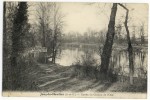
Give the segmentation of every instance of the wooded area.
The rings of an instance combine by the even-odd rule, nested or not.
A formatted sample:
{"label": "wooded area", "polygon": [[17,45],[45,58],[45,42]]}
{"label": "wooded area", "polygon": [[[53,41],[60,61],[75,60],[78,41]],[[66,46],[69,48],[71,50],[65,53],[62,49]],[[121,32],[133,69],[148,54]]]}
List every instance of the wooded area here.
{"label": "wooded area", "polygon": [[[128,24],[129,20],[132,15],[129,18],[130,12],[127,4],[113,3],[111,9],[109,9],[111,13],[109,18],[107,28],[99,31],[89,29],[83,34],[76,32],[71,32],[67,34],[63,32],[63,28],[65,25],[64,19],[66,15],[62,13],[61,3],[53,2],[40,2],[36,3],[20,2],[4,2],[3,7],[3,90],[31,90],[36,91],[44,89],[49,84],[46,82],[41,85],[42,82],[47,81],[54,78],[48,78],[43,81],[37,78],[45,77],[49,77],[55,74],[65,74],[59,76],[54,82],[60,81],[62,76],[68,83],[68,78],[72,79],[76,78],[80,80],[80,78],[85,80],[90,78],[90,80],[94,79],[98,82],[104,84],[104,89],[98,91],[104,91],[107,87],[111,87],[112,83],[117,83],[120,77],[124,80],[124,77],[129,84],[125,86],[127,86],[124,91],[130,91],[131,86],[132,87],[131,91],[139,92],[140,91],[145,92],[147,89],[147,69],[145,72],[143,65],[143,60],[140,67],[141,75],[145,74],[144,78],[138,77],[134,77],[135,73],[135,56],[137,51],[141,53],[141,59],[145,59],[143,51],[147,50],[147,41],[144,28],[145,28],[144,22],[140,25],[132,27]],[[78,50],[82,48],[86,49],[85,55],[81,55],[82,62],[78,57],[78,61],[67,67],[57,64],[57,60],[63,49],[67,44],[71,45],[72,50],[74,46],[79,48],[75,50]],[[117,58],[113,57],[114,50],[120,50],[118,55],[123,51],[127,53],[128,65],[129,72],[128,76],[121,76],[121,68],[120,61],[121,57]],[[97,50],[98,52],[100,63],[96,65],[97,61],[93,58],[93,54],[85,48],[87,46],[91,46],[95,53]],[[123,10],[125,16],[122,17],[123,23],[116,23],[118,10]],[[35,23],[31,23],[30,20],[31,13],[30,11],[31,7],[35,7],[34,8]],[[119,63],[119,68],[115,69],[115,58]],[[142,83],[137,85],[136,81],[142,80]],[[48,70],[53,70],[54,74],[51,73],[51,71],[47,72],[45,68]],[[90,45],[96,45],[98,49],[93,46]],[[137,28],[140,31],[136,31]],[[138,38],[135,36],[139,36]],[[70,55],[66,55],[69,57]],[[123,91],[123,89],[119,90]],[[130,31],[133,30],[133,32]]]}

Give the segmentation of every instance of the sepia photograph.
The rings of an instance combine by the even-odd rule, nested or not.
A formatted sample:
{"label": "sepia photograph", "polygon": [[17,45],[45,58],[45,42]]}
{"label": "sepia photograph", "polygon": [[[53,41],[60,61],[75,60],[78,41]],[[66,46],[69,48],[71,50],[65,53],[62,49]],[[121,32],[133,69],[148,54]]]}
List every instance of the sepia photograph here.
{"label": "sepia photograph", "polygon": [[49,1],[45,2],[39,1],[3,1],[3,37],[2,70],[2,95],[5,97],[21,96],[28,97],[36,96],[39,97],[62,97],[66,98],[70,97],[81,98],[79,97],[96,98],[106,98],[137,99],[147,99],[148,69],[148,15],[149,3],[133,3],[83,2],[53,2]]}

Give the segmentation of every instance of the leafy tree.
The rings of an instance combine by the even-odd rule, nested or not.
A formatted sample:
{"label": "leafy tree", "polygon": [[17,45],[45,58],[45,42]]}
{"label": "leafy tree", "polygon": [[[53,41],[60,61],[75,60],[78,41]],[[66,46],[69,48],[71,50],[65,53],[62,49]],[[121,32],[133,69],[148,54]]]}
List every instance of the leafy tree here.
{"label": "leafy tree", "polygon": [[13,24],[12,39],[12,46],[11,61],[11,66],[12,76],[11,74],[12,78],[12,88],[13,90],[17,89],[20,85],[20,82],[18,82],[19,78],[20,70],[21,69],[18,65],[19,57],[22,52],[23,52],[24,48],[23,42],[25,42],[21,40],[23,39],[25,35],[24,30],[28,20],[28,17],[27,12],[28,6],[26,2],[19,2],[15,13]]}

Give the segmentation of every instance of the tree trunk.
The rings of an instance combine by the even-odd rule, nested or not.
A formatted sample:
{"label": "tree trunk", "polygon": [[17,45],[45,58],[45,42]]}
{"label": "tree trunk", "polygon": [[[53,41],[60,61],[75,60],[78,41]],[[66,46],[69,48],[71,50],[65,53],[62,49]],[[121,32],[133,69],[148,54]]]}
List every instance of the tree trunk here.
{"label": "tree trunk", "polygon": [[127,34],[128,47],[129,59],[129,68],[130,72],[129,70],[130,78],[130,84],[133,85],[133,81],[134,69],[133,56],[133,50],[130,37],[130,34],[127,23],[129,22],[127,22],[128,20],[128,15],[129,11],[124,5],[120,4],[118,4],[126,10],[126,12],[125,23],[124,23]]}
{"label": "tree trunk", "polygon": [[3,9],[4,13],[3,11],[3,56],[6,56],[7,51],[6,53],[7,50],[6,47],[7,36],[6,33],[6,2],[4,2]]}
{"label": "tree trunk", "polygon": [[125,23],[125,28],[127,33],[128,47],[129,58],[129,62],[130,76],[130,83],[132,86],[133,82],[133,78],[134,70],[133,57],[133,50],[130,38],[130,36],[127,24],[128,16],[128,10],[126,13],[126,19],[124,25]]}
{"label": "tree trunk", "polygon": [[14,18],[13,25],[12,38],[11,36],[12,40],[12,45],[11,60],[11,74],[12,82],[11,80],[12,84],[11,82],[12,88],[12,90],[15,90],[20,87],[21,83],[20,85],[21,81],[20,83],[20,74],[21,72],[19,71],[21,70],[19,65],[18,67],[18,61],[20,58],[19,59],[20,53],[21,52],[23,51],[21,39],[22,36],[23,38],[24,34],[22,33],[23,27],[27,21],[28,20],[27,15],[27,3],[25,2],[21,2],[19,3],[18,4],[18,9],[16,9],[16,14]]}
{"label": "tree trunk", "polygon": [[43,28],[42,32],[43,30],[43,47],[46,47],[46,39],[45,35],[46,37],[45,33],[45,29],[44,18],[43,21],[42,23],[44,24],[42,26]]}
{"label": "tree trunk", "polygon": [[53,40],[53,49],[52,54],[53,52],[52,57],[52,63],[55,63],[56,56],[56,52],[57,38],[57,32],[56,19],[56,13],[57,15],[56,8],[56,3],[54,3],[54,17],[53,15],[54,19],[53,17],[54,24],[53,35],[54,35]]}
{"label": "tree trunk", "polygon": [[101,69],[100,67],[100,74],[103,76],[100,78],[106,78],[107,74],[108,74],[108,70],[110,58],[111,57],[112,49],[113,41],[115,33],[115,21],[117,9],[117,3],[114,3],[112,8],[111,11],[110,19],[108,27],[108,30],[105,43],[104,45],[103,52],[101,58],[101,67],[100,65]]}
{"label": "tree trunk", "polygon": [[57,36],[56,29],[54,29],[54,33],[53,44],[53,52],[52,63],[55,63],[56,54],[57,48],[56,49],[57,41]]}

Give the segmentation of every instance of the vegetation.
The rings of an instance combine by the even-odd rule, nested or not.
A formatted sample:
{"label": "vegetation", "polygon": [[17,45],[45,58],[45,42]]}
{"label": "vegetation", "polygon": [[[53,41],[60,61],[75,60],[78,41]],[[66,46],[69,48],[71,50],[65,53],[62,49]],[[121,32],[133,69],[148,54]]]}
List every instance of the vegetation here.
{"label": "vegetation", "polygon": [[[61,11],[60,3],[52,2],[45,3],[13,2],[4,2],[3,27],[3,90],[21,91],[36,91],[43,90],[47,91],[60,90],[60,89],[64,90],[81,91],[87,90],[92,87],[94,91],[111,91],[146,92],[147,86],[147,71],[144,70],[143,63],[146,55],[144,51],[147,46],[147,39],[145,38],[144,23],[138,27],[132,27],[128,26],[129,13],[130,11],[126,5],[118,3],[114,3],[113,2],[108,25],[109,28],[98,31],[93,30],[89,28],[84,34],[76,32],[63,33],[64,19],[64,15]],[[81,53],[81,59],[77,57],[77,62],[69,66],[63,66],[56,63],[57,58],[61,52],[62,48],[66,48],[66,46],[68,50],[71,44],[71,50],[73,47],[78,48],[78,52],[83,47],[85,51],[83,56]],[[142,62],[138,69],[142,77],[138,78],[134,77],[135,67],[134,63],[135,51],[139,51]],[[128,63],[129,72],[128,75],[124,75],[123,70],[124,72],[123,66],[120,65],[120,54],[123,52],[127,53]],[[116,23],[117,11],[121,8],[126,11],[124,19],[125,19],[125,23]],[[28,13],[31,9],[30,7],[34,8],[35,13],[34,14],[36,21],[32,23],[30,19],[31,15]],[[92,52],[97,52],[99,55],[99,63],[94,57],[94,53]],[[120,67],[116,68],[117,61],[119,61],[119,66]],[[139,81],[143,81],[140,84],[134,84]],[[115,50],[119,52],[113,54]],[[140,34],[136,37],[135,33]],[[138,31],[137,32],[136,28],[141,30]],[[119,81],[123,81],[120,85]],[[89,48],[92,48],[90,52]],[[132,28],[133,32],[130,31]],[[126,49],[127,45],[129,47]],[[36,6],[32,7],[35,4]]]}
{"label": "vegetation", "polygon": [[[40,13],[38,8],[37,15],[39,20],[37,21],[40,23],[33,25],[30,24],[32,23],[28,23],[28,19],[29,15],[28,14],[29,4],[26,2],[4,2],[4,41],[3,46],[4,44],[3,67],[4,65],[3,74],[3,89],[6,90],[21,90],[19,89],[28,90],[32,89],[34,90],[33,86],[36,87],[34,83],[35,82],[29,81],[32,80],[29,76],[25,74],[28,74],[27,70],[31,69],[32,72],[33,68],[35,71],[38,63],[47,63],[49,58],[52,58],[52,63],[55,63],[55,59],[57,55],[57,50],[60,44],[62,19],[63,18],[61,14],[58,10],[60,9],[58,4],[56,3],[39,3],[38,6],[41,10]],[[40,57],[40,59],[35,59],[34,56],[35,56],[32,52],[34,48],[40,49],[38,48],[42,47],[41,50],[43,53]],[[51,13],[53,19],[50,19],[48,14],[50,14]],[[54,23],[51,27],[49,22]],[[41,33],[41,28],[42,30],[42,36],[38,33]],[[47,52],[45,52],[45,47],[46,49]],[[27,83],[25,84],[22,83]]]}

